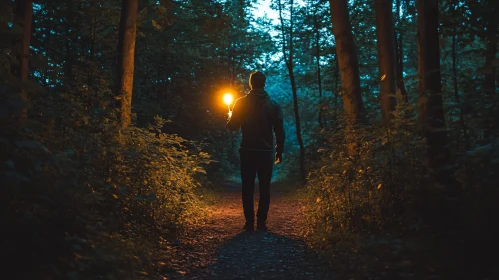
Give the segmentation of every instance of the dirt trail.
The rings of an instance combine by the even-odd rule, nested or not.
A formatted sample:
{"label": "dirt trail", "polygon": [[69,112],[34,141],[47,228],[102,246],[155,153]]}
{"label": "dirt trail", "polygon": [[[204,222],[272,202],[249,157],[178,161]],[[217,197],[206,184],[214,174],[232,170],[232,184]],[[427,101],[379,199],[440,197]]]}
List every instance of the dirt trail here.
{"label": "dirt trail", "polygon": [[165,271],[164,276],[168,279],[329,279],[333,278],[325,270],[316,265],[318,256],[308,251],[302,237],[303,226],[302,207],[297,199],[277,193],[272,194],[269,216],[267,223],[269,228],[268,232],[245,232],[241,229],[245,221],[242,212],[240,191],[234,187],[222,194],[218,203],[209,208],[209,217],[206,223],[187,230],[185,235],[176,242],[169,250],[174,250],[177,257],[169,263],[170,269]]}

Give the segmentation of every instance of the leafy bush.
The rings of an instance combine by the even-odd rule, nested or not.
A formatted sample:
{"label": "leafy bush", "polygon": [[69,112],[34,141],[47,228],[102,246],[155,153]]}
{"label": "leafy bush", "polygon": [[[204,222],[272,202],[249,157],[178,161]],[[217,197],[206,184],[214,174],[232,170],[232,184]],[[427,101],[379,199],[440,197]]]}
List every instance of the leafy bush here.
{"label": "leafy bush", "polygon": [[199,207],[194,191],[205,180],[203,167],[210,162],[210,156],[202,152],[200,144],[188,141],[177,136],[162,133],[160,129],[165,121],[158,117],[149,128],[133,127],[119,130],[111,92],[104,83],[91,92],[77,85],[70,88],[43,89],[36,85],[28,85],[32,100],[27,124],[18,124],[16,116],[22,105],[18,97],[18,81],[5,75],[1,88],[2,107],[0,119],[3,129],[0,137],[2,161],[2,187],[0,193],[4,210],[0,213],[2,249],[6,267],[13,270],[4,273],[26,279],[35,277],[39,279],[69,278],[74,279],[93,279],[97,278],[114,279],[136,276],[146,278],[152,269],[146,260],[150,258],[159,237],[169,233],[200,216]]}
{"label": "leafy bush", "polygon": [[401,101],[394,115],[390,129],[380,125],[375,129],[358,126],[348,138],[355,140],[356,145],[354,154],[348,154],[345,140],[344,120],[339,118],[334,131],[325,132],[321,137],[327,140],[317,152],[320,156],[309,177],[307,189],[310,198],[309,209],[309,221],[312,226],[310,230],[322,239],[328,238],[332,235],[350,232],[369,232],[389,228],[399,228],[419,223],[418,216],[409,211],[418,208],[423,203],[423,199],[421,186],[427,183],[427,169],[425,165],[425,149],[424,142],[415,133],[415,124],[411,118],[406,117],[414,109]]}
{"label": "leafy bush", "polygon": [[[404,233],[426,239],[426,243],[433,244],[433,254],[439,254],[439,258],[450,267],[462,266],[462,270],[448,269],[457,275],[473,277],[480,275],[484,277],[499,273],[488,256],[499,248],[497,237],[499,230],[496,222],[499,211],[497,200],[499,194],[497,169],[499,164],[499,144],[495,142],[456,155],[455,160],[447,166],[430,169],[426,161],[426,144],[417,134],[416,120],[412,118],[414,107],[400,101],[389,129],[380,125],[374,125],[370,128],[356,127],[352,136],[356,143],[355,154],[348,154],[345,140],[346,136],[343,121],[339,120],[334,131],[325,132],[324,136],[327,140],[317,151],[314,171],[310,173],[306,191],[308,195],[308,233],[314,242],[328,246],[332,241],[345,240],[359,233]],[[449,180],[443,184],[438,182],[435,174],[447,173]],[[456,145],[451,138],[450,145]]]}

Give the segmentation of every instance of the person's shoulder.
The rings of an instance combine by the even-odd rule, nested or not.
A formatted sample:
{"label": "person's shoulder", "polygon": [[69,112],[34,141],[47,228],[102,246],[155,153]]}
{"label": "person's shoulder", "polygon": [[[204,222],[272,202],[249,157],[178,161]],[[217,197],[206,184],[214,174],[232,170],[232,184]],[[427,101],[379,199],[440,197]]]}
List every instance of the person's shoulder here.
{"label": "person's shoulder", "polygon": [[240,97],[235,100],[234,104],[236,104],[240,105],[245,103],[247,98],[247,94],[245,95]]}
{"label": "person's shoulder", "polygon": [[238,102],[243,101],[247,98],[247,94],[246,94],[242,96],[238,98],[237,98],[235,102]]}

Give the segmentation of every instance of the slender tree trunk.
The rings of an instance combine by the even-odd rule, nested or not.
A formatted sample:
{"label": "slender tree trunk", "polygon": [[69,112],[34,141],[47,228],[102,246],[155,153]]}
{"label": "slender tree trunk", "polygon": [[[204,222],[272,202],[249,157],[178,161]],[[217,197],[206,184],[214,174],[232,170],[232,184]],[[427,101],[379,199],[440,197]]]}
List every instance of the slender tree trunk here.
{"label": "slender tree trunk", "polygon": [[333,33],[335,38],[337,57],[340,71],[341,83],[341,95],[343,100],[346,119],[346,138],[349,155],[354,155],[356,145],[354,129],[355,125],[360,123],[365,118],[365,110],[361,95],[360,81],[358,60],[356,48],[352,32],[351,24],[349,20],[349,12],[346,0],[330,0],[331,17],[333,26]]}
{"label": "slender tree trunk", "polygon": [[397,87],[402,95],[404,101],[407,101],[407,92],[405,87],[403,71],[404,71],[404,54],[403,39],[403,35],[401,23],[401,18],[403,18],[405,14],[400,15],[401,4],[401,0],[396,0],[396,11],[397,11],[396,15],[398,26],[398,32],[394,31],[396,35],[395,37],[396,53],[396,71]]}
{"label": "slender tree trunk", "polygon": [[320,39],[319,24],[317,18],[317,10],[316,10],[313,17],[314,22],[315,40],[316,56],[317,78],[318,87],[319,95],[319,107],[318,122],[321,129],[323,129],[324,125],[322,120],[323,110],[323,104],[322,96],[323,98],[322,87],[321,71],[320,62]]}
{"label": "slender tree trunk", "polygon": [[135,42],[136,38],[136,27],[138,11],[138,0],[122,0],[122,7],[119,31],[118,52],[118,94],[121,98],[121,125],[123,128],[128,127],[131,123],[131,110],[133,85],[134,65]]}
{"label": "slender tree trunk", "polygon": [[438,0],[417,0],[416,4],[418,13],[418,58],[420,97],[419,100],[419,116],[422,127],[422,133],[426,137],[428,147],[429,167],[434,168],[441,167],[448,163],[449,156],[447,143],[441,86],[439,43],[438,27],[439,27]]}
{"label": "slender tree trunk", "polygon": [[392,0],[375,0],[376,24],[377,43],[378,47],[379,67],[381,79],[380,94],[380,100],[383,123],[388,126],[391,118],[392,112],[395,108],[396,100],[394,96],[396,92],[396,62],[394,29],[392,19]]}
{"label": "slender tree trunk", "polygon": [[25,85],[28,79],[29,73],[29,51],[31,35],[32,18],[33,14],[32,0],[20,0],[15,2],[15,24],[23,29],[22,37],[18,36],[14,41],[18,60],[18,65],[16,72],[17,77],[21,80],[22,86],[20,92],[20,99],[24,104],[19,113],[19,122],[22,126],[26,122],[28,113],[27,106],[28,100],[28,96],[26,92]]}
{"label": "slender tree trunk", "polygon": [[290,16],[289,47],[286,46],[286,32],[282,15],[282,9],[283,9],[281,0],[278,1],[279,14],[281,25],[282,38],[283,56],[287,67],[291,85],[292,87],[293,100],[295,119],[297,140],[300,148],[300,171],[302,180],[305,181],[306,180],[305,157],[305,150],[302,137],[301,130],[301,124],[299,114],[299,108],[296,83],[295,79],[293,66],[294,48],[293,41],[294,37],[293,30],[293,10],[294,12],[293,4],[293,0],[290,1]]}

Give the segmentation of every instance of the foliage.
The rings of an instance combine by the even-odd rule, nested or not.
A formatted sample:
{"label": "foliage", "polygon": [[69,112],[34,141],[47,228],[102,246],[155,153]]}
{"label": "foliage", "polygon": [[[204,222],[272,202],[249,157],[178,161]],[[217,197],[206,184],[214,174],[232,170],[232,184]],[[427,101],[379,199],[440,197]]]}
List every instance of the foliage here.
{"label": "foliage", "polygon": [[99,101],[105,100],[110,91],[104,91],[82,94],[46,89],[33,85],[30,93],[32,103],[30,121],[22,128],[11,121],[19,109],[14,79],[9,79],[2,84],[4,104],[14,104],[8,108],[2,108],[2,157],[4,161],[2,168],[2,204],[5,208],[0,218],[3,225],[2,238],[5,242],[4,252],[10,256],[8,262],[13,269],[21,262],[30,269],[16,270],[9,273],[24,278],[57,278],[84,279],[100,277],[111,279],[136,276],[146,278],[153,268],[147,261],[151,259],[152,248],[158,246],[159,236],[171,233],[185,224],[200,218],[200,204],[194,193],[204,179],[204,166],[210,162],[210,156],[202,151],[199,144],[174,135],[160,132],[165,121],[156,116],[154,124],[146,128],[132,127],[123,131],[118,131],[115,109],[89,109],[87,95],[100,95]]}
{"label": "foliage", "polygon": [[[2,43],[0,77],[0,143],[2,187],[0,197],[5,210],[1,212],[3,251],[9,259],[4,265],[11,268],[22,262],[30,268],[15,271],[20,278],[65,278],[76,279],[144,277],[154,269],[147,264],[158,244],[166,241],[158,236],[174,232],[201,217],[196,189],[212,180],[232,178],[238,173],[238,145],[240,134],[225,131],[226,107],[218,105],[220,93],[229,89],[239,96],[247,92],[247,73],[259,68],[267,74],[268,93],[283,106],[286,135],[284,162],[275,169],[275,179],[294,179],[298,173],[298,151],[291,89],[280,55],[279,22],[255,18],[250,13],[258,1],[140,1],[137,34],[133,97],[134,125],[125,130],[118,130],[117,97],[113,95],[120,1],[35,1],[30,61],[30,81],[23,84],[8,72],[18,62],[10,45],[11,35],[21,31],[12,21],[12,6],[2,11],[0,37]],[[349,1],[350,18],[358,51],[364,102],[369,113],[369,121],[354,130],[354,135],[346,135],[342,118],[341,87],[328,0],[294,1],[295,12],[293,19],[297,94],[309,175],[307,184],[309,235],[328,245],[334,237],[377,232],[416,233],[439,241],[451,260],[458,255],[477,256],[481,250],[492,252],[497,246],[497,177],[498,95],[484,84],[498,64],[496,50],[491,54],[489,41],[497,7],[494,1],[440,1],[440,47],[444,105],[451,158],[448,165],[431,171],[426,165],[426,144],[419,134],[416,109],[418,96],[418,61],[415,1],[395,0],[394,14],[407,97],[397,92],[398,106],[390,127],[381,126],[379,119],[379,81],[373,2],[366,0]],[[357,154],[349,158],[345,153],[345,136],[357,139]],[[430,178],[436,173],[446,173],[453,180],[446,189]],[[28,122],[24,125],[17,122],[17,111],[28,108]],[[21,87],[28,93],[29,103],[22,103],[19,98]],[[285,29],[292,24],[286,18]]]}
{"label": "foliage", "polygon": [[330,132],[325,132],[327,140],[317,152],[318,159],[309,177],[308,190],[310,197],[309,219],[315,233],[320,228],[320,236],[331,235],[353,232],[370,232],[399,227],[403,221],[417,218],[402,210],[402,206],[415,208],[417,204],[423,203],[418,198],[422,198],[419,186],[426,184],[425,175],[427,171],[424,162],[425,157],[424,143],[418,136],[413,133],[415,123],[404,116],[414,108],[407,105],[399,105],[389,129],[380,125],[375,130],[370,127],[357,127],[354,132],[357,145],[355,156],[347,156],[344,141],[345,137],[342,118],[337,122],[336,129]]}

